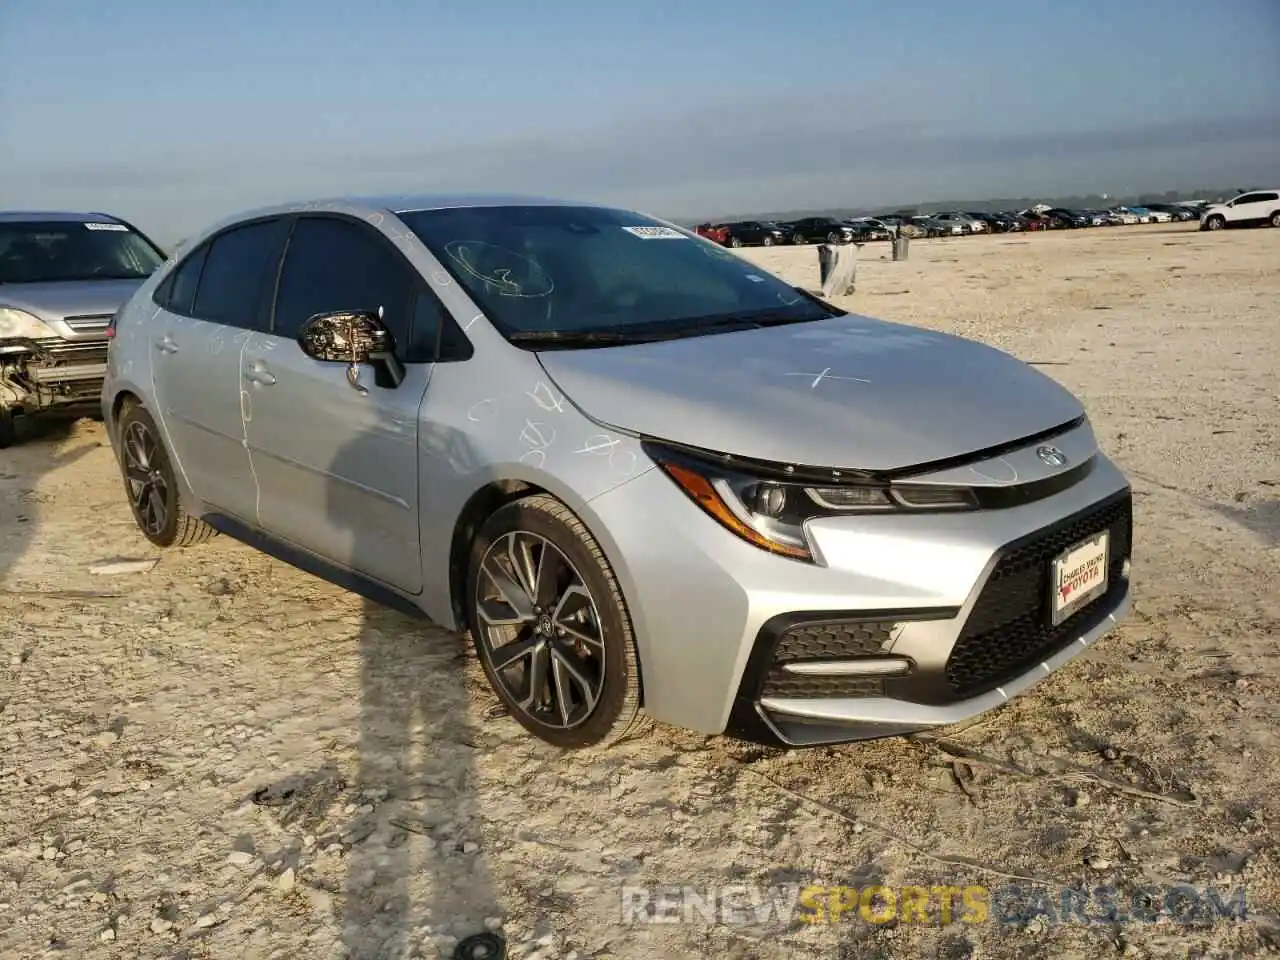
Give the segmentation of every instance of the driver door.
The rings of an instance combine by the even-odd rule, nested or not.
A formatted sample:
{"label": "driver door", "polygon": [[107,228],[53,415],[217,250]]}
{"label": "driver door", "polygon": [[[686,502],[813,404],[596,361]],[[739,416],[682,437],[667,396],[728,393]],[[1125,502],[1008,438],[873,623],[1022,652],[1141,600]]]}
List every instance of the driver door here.
{"label": "driver door", "polygon": [[[418,414],[432,373],[431,355],[414,347],[414,316],[428,310],[435,299],[412,267],[382,234],[364,222],[340,216],[311,215],[298,218],[286,248],[270,330],[250,337],[243,354],[245,431],[259,492],[258,518],[262,530],[334,563],[411,594],[422,588],[419,531]],[[317,313],[381,309],[407,376],[398,386],[379,386],[370,368],[362,367],[358,388],[348,381],[346,364],[320,362],[305,355],[295,338],[304,321]]]}

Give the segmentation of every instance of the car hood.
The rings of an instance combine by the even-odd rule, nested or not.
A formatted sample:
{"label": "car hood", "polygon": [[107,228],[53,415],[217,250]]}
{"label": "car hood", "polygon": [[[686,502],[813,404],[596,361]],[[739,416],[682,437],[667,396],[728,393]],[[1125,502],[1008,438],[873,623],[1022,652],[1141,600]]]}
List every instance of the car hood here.
{"label": "car hood", "polygon": [[126,301],[144,280],[102,280],[0,285],[0,305],[27,311],[47,322],[61,320],[67,317],[112,314]]}
{"label": "car hood", "polygon": [[612,428],[719,452],[784,463],[879,471],[895,471],[977,452],[1060,426],[1084,414],[1080,402],[1055,381],[1007,354],[972,340],[849,314],[823,321],[619,347],[541,352],[538,360],[557,387],[587,415]]}

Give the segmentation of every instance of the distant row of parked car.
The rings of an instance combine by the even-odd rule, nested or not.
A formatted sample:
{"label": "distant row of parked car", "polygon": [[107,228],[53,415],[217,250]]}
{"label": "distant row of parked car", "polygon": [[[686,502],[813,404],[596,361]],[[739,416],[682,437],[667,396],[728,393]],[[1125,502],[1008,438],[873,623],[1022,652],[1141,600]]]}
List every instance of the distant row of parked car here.
{"label": "distant row of parked car", "polygon": [[[1120,206],[1103,210],[1079,210],[1063,208],[1050,208],[995,212],[947,211],[930,214],[892,214],[876,217],[839,218],[827,216],[810,217],[792,221],[749,220],[701,224],[694,228],[701,235],[729,247],[795,244],[864,242],[890,239],[897,235],[919,238],[1124,225],[1198,220],[1209,206],[1208,201],[1188,201],[1179,203],[1156,203],[1143,206]],[[1230,203],[1239,204],[1240,197]]]}

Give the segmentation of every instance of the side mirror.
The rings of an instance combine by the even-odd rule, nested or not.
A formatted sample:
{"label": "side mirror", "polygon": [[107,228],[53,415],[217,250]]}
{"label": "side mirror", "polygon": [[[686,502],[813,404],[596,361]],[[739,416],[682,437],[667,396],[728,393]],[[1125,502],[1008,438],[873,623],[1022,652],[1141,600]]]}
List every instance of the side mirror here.
{"label": "side mirror", "polygon": [[375,381],[378,386],[393,388],[399,386],[405,375],[404,367],[395,355],[393,337],[382,321],[380,312],[360,311],[336,311],[314,315],[304,322],[297,335],[297,340],[305,355],[322,362],[343,362],[348,364],[347,378],[352,387],[362,394],[367,394],[367,389],[359,383],[360,367],[365,364],[375,366]]}

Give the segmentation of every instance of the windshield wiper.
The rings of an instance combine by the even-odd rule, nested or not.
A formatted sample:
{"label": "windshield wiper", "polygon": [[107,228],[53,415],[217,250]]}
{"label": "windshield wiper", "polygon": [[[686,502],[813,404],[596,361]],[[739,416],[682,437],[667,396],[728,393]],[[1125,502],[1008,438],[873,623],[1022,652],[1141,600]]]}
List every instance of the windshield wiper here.
{"label": "windshield wiper", "polygon": [[508,338],[510,342],[520,344],[573,347],[580,346],[649,342],[657,338],[653,333],[628,333],[619,331],[565,330],[550,330],[548,331],[517,331],[510,334]]}
{"label": "windshield wiper", "polygon": [[815,322],[827,318],[828,315],[795,316],[790,310],[776,310],[699,319],[692,318],[687,322],[673,324],[669,321],[630,325],[630,329],[584,330],[517,331],[509,335],[509,342],[552,348],[646,343],[677,339],[709,333],[720,333],[799,323]]}
{"label": "windshield wiper", "polygon": [[797,316],[788,310],[722,316],[710,320],[696,321],[673,328],[668,328],[668,332],[681,335],[703,331],[727,332],[802,323],[814,322],[827,318],[820,315],[807,315]]}

